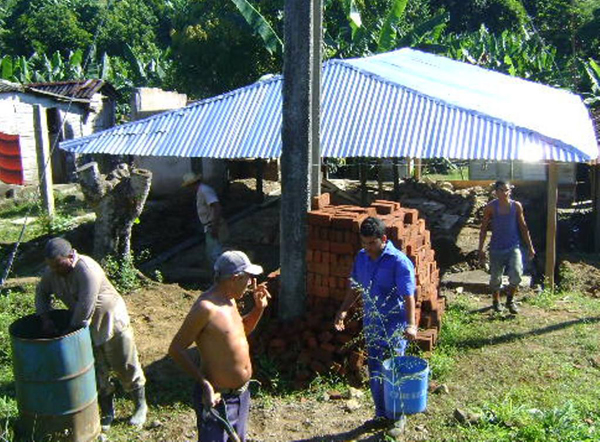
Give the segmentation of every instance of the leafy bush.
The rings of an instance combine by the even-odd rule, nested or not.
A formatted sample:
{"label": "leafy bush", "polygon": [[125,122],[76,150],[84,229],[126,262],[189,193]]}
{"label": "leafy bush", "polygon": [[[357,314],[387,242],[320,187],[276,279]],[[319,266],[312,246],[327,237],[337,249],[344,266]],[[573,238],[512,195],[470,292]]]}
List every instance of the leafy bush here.
{"label": "leafy bush", "polygon": [[123,294],[128,293],[141,287],[142,285],[142,281],[139,276],[138,271],[135,265],[133,257],[130,255],[128,258],[119,260],[113,256],[108,256],[103,262],[104,269],[109,279],[118,291]]}

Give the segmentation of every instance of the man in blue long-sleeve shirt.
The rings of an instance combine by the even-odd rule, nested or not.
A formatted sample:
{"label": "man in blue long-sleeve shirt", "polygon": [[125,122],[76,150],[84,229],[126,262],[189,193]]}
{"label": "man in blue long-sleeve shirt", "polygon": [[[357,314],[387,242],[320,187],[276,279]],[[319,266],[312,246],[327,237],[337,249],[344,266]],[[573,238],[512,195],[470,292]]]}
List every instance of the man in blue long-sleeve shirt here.
{"label": "man in blue long-sleeve shirt", "polygon": [[363,248],[357,255],[352,272],[350,285],[346,297],[337,313],[334,326],[338,331],[345,330],[344,321],[350,307],[362,293],[364,314],[363,324],[368,356],[370,387],[375,405],[375,419],[385,421],[386,417],[383,384],[383,361],[391,357],[403,355],[407,344],[406,339],[416,339],[417,327],[415,320],[415,268],[406,255],[397,249],[385,234],[385,225],[379,218],[369,217],[360,226],[360,237]]}

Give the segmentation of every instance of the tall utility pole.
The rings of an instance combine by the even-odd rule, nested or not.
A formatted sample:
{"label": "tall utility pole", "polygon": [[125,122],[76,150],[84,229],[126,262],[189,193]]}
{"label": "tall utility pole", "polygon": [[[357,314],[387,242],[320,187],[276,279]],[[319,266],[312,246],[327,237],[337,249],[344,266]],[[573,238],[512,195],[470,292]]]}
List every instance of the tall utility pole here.
{"label": "tall utility pole", "polygon": [[280,225],[281,243],[280,247],[281,281],[279,300],[279,317],[283,320],[291,320],[304,314],[306,298],[306,267],[307,213],[310,207],[312,160],[312,149],[318,149],[318,142],[314,143],[314,134],[319,132],[314,130],[315,117],[318,113],[318,94],[314,93],[315,82],[315,40],[320,42],[320,29],[318,33],[319,38],[315,39],[315,3],[321,0],[286,0],[284,12],[284,30],[285,34],[283,79],[282,150],[281,160],[282,182],[282,191]]}
{"label": "tall utility pole", "polygon": [[311,108],[312,142],[311,158],[312,162],[311,173],[311,196],[318,196],[321,192],[322,175],[321,170],[320,127],[321,78],[322,68],[322,0],[312,0],[313,16],[312,15],[313,31],[312,76],[312,104]]}

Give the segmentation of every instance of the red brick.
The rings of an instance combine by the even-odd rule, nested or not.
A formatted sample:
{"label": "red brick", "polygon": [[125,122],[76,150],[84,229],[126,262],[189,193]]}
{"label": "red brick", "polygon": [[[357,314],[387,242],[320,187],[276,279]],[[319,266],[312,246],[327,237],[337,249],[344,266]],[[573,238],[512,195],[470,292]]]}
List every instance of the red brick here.
{"label": "red brick", "polygon": [[314,255],[313,250],[309,249],[307,249],[306,261],[308,262],[312,262],[313,261],[313,257]]}
{"label": "red brick", "polygon": [[315,289],[315,296],[322,298],[326,298],[329,297],[329,289],[328,287],[320,286],[316,286]]}
{"label": "red brick", "polygon": [[[333,355],[334,351],[333,350],[331,351],[324,349],[320,347],[315,347],[317,348],[311,349],[311,354],[313,358],[317,360],[326,364],[330,364],[333,360]],[[335,347],[333,347],[334,349],[335,351]]]}
{"label": "red brick", "polygon": [[347,333],[337,333],[334,337],[334,341],[340,344],[344,345],[352,341],[353,337],[353,336]]}
{"label": "red brick", "polygon": [[326,366],[322,363],[318,361],[314,360],[313,360],[310,365],[310,369],[319,374],[325,373],[326,371]]}
{"label": "red brick", "polygon": [[355,351],[350,354],[348,361],[349,368],[353,371],[359,371],[362,367],[363,366],[365,361],[365,357],[364,353]]}
{"label": "red brick", "polygon": [[418,218],[418,212],[416,209],[412,209],[402,208],[404,209],[400,209],[400,213],[403,213],[403,223],[406,224],[415,224]]}
{"label": "red brick", "polygon": [[346,295],[346,290],[337,288],[338,289],[333,289],[331,292],[331,297],[336,300],[338,301],[342,301],[345,299]]}
{"label": "red brick", "polygon": [[352,255],[354,250],[352,244],[344,242],[339,243],[333,242],[331,243],[330,244],[330,251],[333,253],[340,255],[344,255],[348,254]]}
{"label": "red brick", "polygon": [[315,273],[325,276],[329,276],[330,274],[330,266],[329,262],[322,262],[320,263],[315,265],[314,270]]}
{"label": "red brick", "polygon": [[359,331],[361,327],[361,323],[357,320],[351,320],[346,323],[346,331],[350,333],[354,333]]}
{"label": "red brick", "polygon": [[325,342],[327,343],[322,343],[320,346],[320,348],[330,354],[332,359],[333,359],[333,353],[335,352],[336,348],[334,345],[329,342]]}
{"label": "red brick", "polygon": [[337,278],[334,276],[329,276],[328,279],[328,286],[333,289],[336,289],[337,287]]}
{"label": "red brick", "polygon": [[304,350],[300,352],[297,359],[298,364],[304,365],[308,365],[310,363],[311,359],[310,353],[307,351]]}
{"label": "red brick", "polygon": [[[309,370],[300,370],[296,373],[295,380],[296,381],[301,383],[297,385],[304,385],[303,382],[308,381],[312,376]],[[302,363],[302,365],[309,365],[308,361],[307,363]]]}
{"label": "red brick", "polygon": [[318,341],[322,343],[326,343],[331,341],[333,339],[333,335],[330,331],[326,330],[328,331],[324,331],[318,335]]}
{"label": "red brick", "polygon": [[[340,364],[336,362],[333,362],[330,368],[331,371],[341,376],[345,376],[347,374],[345,368]],[[329,394],[330,399],[341,399],[342,397],[340,393],[339,397],[334,395]]]}
{"label": "red brick", "polygon": [[416,342],[419,347],[424,351],[432,351],[433,349],[433,342],[431,336],[425,335],[423,335],[423,332],[417,332],[417,337]]}
{"label": "red brick", "polygon": [[394,207],[394,211],[396,211],[401,208],[400,202],[382,199],[377,199],[372,202],[380,204],[386,204],[390,205]]}
{"label": "red brick", "polygon": [[319,250],[315,250],[313,253],[313,260],[311,260],[315,263],[321,263],[322,261],[322,252]]}
{"label": "red brick", "polygon": [[308,248],[310,249],[324,251],[329,251],[330,249],[330,243],[329,241],[319,240],[313,240],[309,239],[308,244]]}
{"label": "red brick", "polygon": [[343,264],[339,264],[337,265],[332,265],[330,268],[330,274],[334,276],[342,278],[346,278],[350,275],[351,269],[347,265]]}
{"label": "red brick", "polygon": [[331,225],[332,215],[329,213],[322,211],[312,211],[308,213],[308,224],[315,226],[321,226],[328,227]]}
{"label": "red brick", "polygon": [[336,228],[344,230],[352,230],[353,228],[354,222],[358,215],[349,213],[345,213],[341,215],[336,214],[331,221],[331,225]]}
{"label": "red brick", "polygon": [[330,194],[328,193],[322,193],[321,195],[312,197],[311,206],[312,210],[320,210],[326,206],[330,205],[331,203],[330,198]]}
{"label": "red brick", "polygon": [[390,214],[394,211],[394,207],[392,205],[373,202],[370,207],[374,207],[379,215],[383,215]]}

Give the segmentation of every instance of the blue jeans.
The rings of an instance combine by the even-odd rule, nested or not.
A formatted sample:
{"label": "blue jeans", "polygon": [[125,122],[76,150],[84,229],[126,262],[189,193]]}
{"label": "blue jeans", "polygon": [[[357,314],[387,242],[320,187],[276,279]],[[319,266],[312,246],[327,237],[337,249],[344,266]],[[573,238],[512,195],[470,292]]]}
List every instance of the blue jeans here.
{"label": "blue jeans", "polygon": [[393,356],[403,356],[405,352],[407,344],[407,340],[399,337],[395,337],[390,340],[392,342],[383,342],[377,339],[371,339],[367,336],[367,341],[366,345],[368,354],[367,363],[368,363],[370,388],[375,406],[375,413],[376,417],[386,417],[384,395],[383,362],[387,359]]}
{"label": "blue jeans", "polygon": [[521,251],[519,247],[513,249],[501,250],[490,250],[490,288],[492,292],[496,292],[500,290],[502,282],[502,277],[506,268],[509,278],[509,285],[512,287],[517,287],[521,281],[523,272],[523,264]]}
{"label": "blue jeans", "polygon": [[[223,395],[221,400],[215,408],[223,419],[226,415],[227,420],[242,442],[246,440],[247,421],[249,416],[250,402],[250,392],[247,388],[244,392],[238,395]],[[228,442],[230,439],[222,423],[210,414],[203,413],[204,409],[202,402],[202,391],[199,384],[195,384],[193,392],[193,403],[197,418],[198,438],[198,442]]]}
{"label": "blue jeans", "polygon": [[218,258],[223,252],[223,248],[219,238],[214,237],[210,232],[205,232],[205,240],[206,254],[212,268]]}

